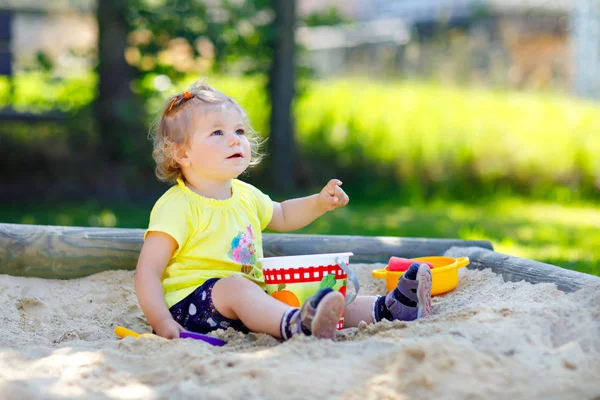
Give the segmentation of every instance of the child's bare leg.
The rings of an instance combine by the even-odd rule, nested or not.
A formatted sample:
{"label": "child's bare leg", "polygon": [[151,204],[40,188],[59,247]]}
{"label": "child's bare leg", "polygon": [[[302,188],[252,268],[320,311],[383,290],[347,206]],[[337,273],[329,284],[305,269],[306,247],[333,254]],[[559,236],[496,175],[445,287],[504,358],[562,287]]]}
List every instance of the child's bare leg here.
{"label": "child's bare leg", "polygon": [[361,320],[369,323],[378,322],[384,319],[391,320],[411,321],[431,314],[431,271],[427,265],[415,263],[402,276],[398,282],[397,288],[385,296],[359,296],[345,309],[345,327],[357,327]]}
{"label": "child's bare leg", "polygon": [[344,319],[344,328],[357,327],[360,322],[363,321],[369,324],[374,322],[373,315],[373,304],[377,298],[376,296],[358,296],[352,303],[345,308]]}
{"label": "child's bare leg", "polygon": [[241,320],[244,325],[252,331],[266,333],[278,338],[288,339],[295,334],[301,333],[322,338],[334,338],[337,323],[342,315],[344,304],[344,296],[340,293],[329,289],[321,290],[305,302],[301,309],[290,307],[268,295],[256,284],[245,278],[237,276],[231,276],[217,281],[212,290],[212,303],[219,313],[227,318]]}
{"label": "child's bare leg", "polygon": [[217,281],[212,290],[212,300],[215,307],[222,315],[228,318],[241,320],[251,331],[255,332],[266,333],[275,337],[281,338],[280,327],[281,320],[285,312],[292,308],[268,295],[255,283],[245,278],[238,276],[231,276]]}

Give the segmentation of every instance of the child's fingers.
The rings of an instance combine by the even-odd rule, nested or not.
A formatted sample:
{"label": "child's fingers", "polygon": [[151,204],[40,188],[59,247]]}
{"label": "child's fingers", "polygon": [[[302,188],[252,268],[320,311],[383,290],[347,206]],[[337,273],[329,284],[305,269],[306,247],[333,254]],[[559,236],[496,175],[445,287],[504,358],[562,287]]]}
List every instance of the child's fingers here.
{"label": "child's fingers", "polygon": [[348,196],[344,194],[344,196],[339,200],[338,205],[339,206],[346,206],[349,202],[349,198]]}
{"label": "child's fingers", "polygon": [[334,196],[335,200],[336,198],[335,204],[339,206],[344,206],[348,204],[349,200],[349,198],[342,188],[338,187],[340,186],[336,186]]}
{"label": "child's fingers", "polygon": [[333,179],[329,180],[325,188],[327,192],[330,196],[335,196],[336,194],[336,188],[337,188],[342,185],[342,181],[338,179]]}
{"label": "child's fingers", "polygon": [[348,195],[344,193],[343,204],[345,207],[349,202],[349,197]]}

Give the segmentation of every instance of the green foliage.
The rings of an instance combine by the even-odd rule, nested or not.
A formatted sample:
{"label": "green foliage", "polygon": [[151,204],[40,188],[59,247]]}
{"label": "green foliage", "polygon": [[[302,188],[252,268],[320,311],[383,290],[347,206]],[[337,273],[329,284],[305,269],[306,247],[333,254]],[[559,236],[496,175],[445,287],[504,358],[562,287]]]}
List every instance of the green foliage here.
{"label": "green foliage", "polygon": [[54,64],[52,59],[46,52],[42,51],[38,51],[36,54],[36,60],[38,67],[41,71],[47,72],[51,72],[54,67]]}
{"label": "green foliage", "polygon": [[[406,202],[419,201],[437,196],[479,201],[504,195],[521,194],[566,203],[597,196],[600,171],[600,111],[599,105],[561,96],[454,88],[414,82],[379,84],[358,80],[341,80],[332,82],[308,82],[305,93],[295,102],[297,134],[303,161],[300,169],[305,180],[316,185],[334,175],[346,181],[346,187],[351,193],[377,200],[394,194]],[[95,76],[57,80],[45,73],[18,75],[15,79],[15,107],[19,110],[40,112],[58,108],[68,111],[77,110],[90,104],[94,97]],[[269,108],[264,75],[255,75],[244,78],[214,75],[208,82],[234,97],[246,108],[255,129],[268,137]],[[153,114],[168,94],[153,90],[154,81],[160,74],[148,73],[139,82],[140,89],[148,93],[147,108]],[[23,142],[43,135],[48,139],[60,133],[53,128],[36,134],[32,128],[23,130]],[[0,107],[8,103],[8,81],[0,78]],[[187,75],[176,83],[174,89],[183,91],[197,76]]]}
{"label": "green foliage", "polygon": [[305,25],[309,27],[322,26],[330,26],[337,25],[351,22],[348,18],[343,17],[339,12],[337,8],[332,5],[324,10],[310,13],[305,17],[304,21]]}
{"label": "green foliage", "polygon": [[82,77],[59,78],[43,72],[19,73],[12,78],[13,91],[11,96],[11,83],[7,77],[0,77],[0,108],[11,106],[17,112],[24,112],[34,114],[50,114],[56,117],[41,122],[23,121],[3,121],[0,125],[0,169],[11,172],[12,178],[18,180],[25,178],[54,175],[58,170],[65,182],[72,178],[73,170],[65,167],[67,162],[78,162],[84,159],[90,159],[98,145],[99,139],[92,114],[91,104],[95,96],[96,76],[92,74]]}
{"label": "green foliage", "polygon": [[[130,0],[128,6],[127,19],[131,30],[129,34],[129,48],[126,53],[126,58],[131,65],[138,69],[142,82],[133,82],[134,90],[144,98],[153,97],[159,92],[172,89],[171,83],[176,84],[190,74],[199,75],[226,74],[230,76],[249,75],[267,75],[271,67],[273,47],[276,33],[273,23],[275,17],[273,0],[219,0],[210,2],[178,0]],[[335,8],[331,7],[322,12],[311,14],[309,24],[336,24],[344,21]],[[312,69],[299,63],[296,67],[296,76],[301,80],[296,88],[300,93],[303,89],[302,80],[312,77]],[[159,77],[161,84],[155,81],[148,85],[148,80]],[[296,50],[302,52],[301,45]]]}
{"label": "green foliage", "polygon": [[270,64],[271,53],[269,45],[271,24],[274,17],[271,7],[271,0],[252,0],[207,2],[183,0],[133,0],[128,3],[129,12],[128,19],[132,30],[130,36],[131,51],[129,61],[142,71],[168,75],[174,82],[188,72],[237,70],[244,73],[265,72]]}

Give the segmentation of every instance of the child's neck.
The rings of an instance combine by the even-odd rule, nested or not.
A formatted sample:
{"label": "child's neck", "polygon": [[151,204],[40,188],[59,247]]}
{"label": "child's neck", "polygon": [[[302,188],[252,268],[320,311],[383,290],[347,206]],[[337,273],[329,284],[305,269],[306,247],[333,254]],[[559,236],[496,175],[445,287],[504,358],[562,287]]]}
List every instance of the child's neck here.
{"label": "child's neck", "polygon": [[232,180],[230,179],[226,181],[214,181],[195,178],[193,179],[184,178],[184,182],[189,189],[204,197],[219,200],[224,200],[229,199],[232,195]]}

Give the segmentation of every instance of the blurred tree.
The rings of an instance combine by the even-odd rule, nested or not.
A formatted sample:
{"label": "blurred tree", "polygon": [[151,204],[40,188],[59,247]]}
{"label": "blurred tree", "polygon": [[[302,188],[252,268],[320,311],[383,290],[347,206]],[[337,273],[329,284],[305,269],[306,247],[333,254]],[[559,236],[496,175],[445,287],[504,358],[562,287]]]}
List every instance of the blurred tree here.
{"label": "blurred tree", "polygon": [[99,79],[99,90],[96,105],[96,115],[101,137],[101,154],[110,161],[123,161],[134,152],[140,142],[137,136],[145,130],[143,122],[142,109],[130,88],[135,76],[135,72],[127,63],[124,57],[127,44],[127,37],[129,28],[125,18],[128,3],[120,0],[103,0],[98,2],[97,17],[99,30],[98,41],[98,56],[99,60],[97,68]]}
{"label": "blurred tree", "polygon": [[167,75],[174,82],[190,73],[203,74],[214,72],[241,73],[265,73],[268,69],[271,59],[271,50],[267,44],[267,39],[274,18],[271,4],[272,0],[225,0],[203,1],[177,0],[166,1],[130,0],[128,4],[128,18],[131,28],[127,62],[144,72]]}
{"label": "blurred tree", "polygon": [[294,96],[294,76],[295,64],[294,60],[295,46],[294,29],[296,21],[295,13],[296,5],[296,0],[274,0],[275,16],[275,34],[272,41],[273,51],[273,59],[271,68],[269,85],[272,108],[271,112],[269,146],[270,153],[269,166],[273,188],[285,194],[290,193],[294,188],[293,169],[295,148],[292,115],[291,109]]}
{"label": "blurred tree", "polygon": [[190,73],[205,74],[210,72],[251,74],[255,73],[268,74],[269,81],[268,85],[272,107],[269,147],[269,163],[270,179],[274,188],[282,192],[289,192],[293,187],[293,165],[294,143],[291,114],[291,107],[294,94],[294,56],[295,0],[221,0],[206,2],[184,0],[162,1],[130,0],[129,5],[129,20],[131,29],[127,60],[141,71],[168,77],[170,82],[175,82]]}
{"label": "blurred tree", "polygon": [[[296,19],[296,0],[221,0],[201,1],[179,0],[103,0],[98,3],[99,38],[100,60],[99,65],[100,89],[97,113],[103,134],[104,152],[112,159],[122,158],[127,147],[125,139],[138,129],[132,129],[131,111],[132,97],[130,88],[147,99],[160,91],[169,90],[172,84],[191,74],[200,76],[211,73],[263,74],[269,77],[268,87],[272,106],[269,148],[269,177],[275,189],[286,193],[293,189],[293,171],[294,141],[291,107],[294,96],[295,62],[295,50],[294,31]],[[340,19],[334,11],[327,10],[324,17],[312,16],[313,20],[336,22]],[[151,85],[138,83],[148,81],[145,76],[154,77]],[[131,67],[135,68],[142,79],[135,82],[135,74]],[[138,111],[134,116],[142,116]]]}

